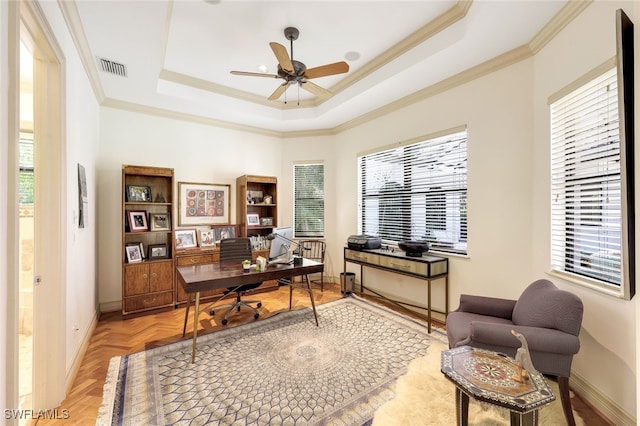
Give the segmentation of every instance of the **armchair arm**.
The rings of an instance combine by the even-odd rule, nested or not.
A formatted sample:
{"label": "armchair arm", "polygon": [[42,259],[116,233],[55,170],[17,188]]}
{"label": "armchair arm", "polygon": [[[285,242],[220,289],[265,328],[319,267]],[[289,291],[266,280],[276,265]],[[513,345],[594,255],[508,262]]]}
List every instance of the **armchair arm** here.
{"label": "armchair arm", "polygon": [[495,346],[512,348],[517,349],[522,345],[517,338],[511,334],[511,330],[521,333],[527,341],[528,346],[531,351],[569,355],[577,353],[580,347],[580,342],[577,336],[554,329],[491,323],[479,321],[473,321],[471,325],[470,340],[469,344],[474,347],[474,342],[483,347],[490,346]]}
{"label": "armchair arm", "polygon": [[511,320],[514,307],[516,303],[516,300],[504,299],[489,297],[463,294],[460,297],[460,304],[456,311],[473,313],[488,316],[502,318]]}

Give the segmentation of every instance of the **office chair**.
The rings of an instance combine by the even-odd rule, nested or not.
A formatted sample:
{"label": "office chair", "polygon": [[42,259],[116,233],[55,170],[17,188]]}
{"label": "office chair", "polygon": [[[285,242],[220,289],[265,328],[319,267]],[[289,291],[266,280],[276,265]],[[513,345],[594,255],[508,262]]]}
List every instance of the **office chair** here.
{"label": "office chair", "polygon": [[[325,259],[326,243],[320,240],[303,240],[299,242],[301,249],[301,255],[305,258],[313,260],[324,263]],[[323,292],[324,281],[323,276],[323,272],[320,272],[320,280],[311,280],[311,283],[320,283],[321,291]]]}
{"label": "office chair", "polygon": [[[228,318],[234,310],[240,311],[241,307],[245,307],[253,311],[255,319],[259,318],[259,309],[262,305],[260,301],[252,300],[241,300],[241,297],[247,292],[260,286],[262,282],[247,284],[237,287],[229,287],[224,291],[224,295],[231,293],[236,293],[236,299],[233,303],[217,306],[210,310],[210,315],[215,316],[215,310],[222,308],[229,307],[222,321],[223,326],[228,323]],[[221,240],[220,245],[220,262],[235,262],[239,266],[243,260],[251,260],[252,258],[250,238],[229,238]],[[258,303],[256,308],[250,305],[252,303]]]}

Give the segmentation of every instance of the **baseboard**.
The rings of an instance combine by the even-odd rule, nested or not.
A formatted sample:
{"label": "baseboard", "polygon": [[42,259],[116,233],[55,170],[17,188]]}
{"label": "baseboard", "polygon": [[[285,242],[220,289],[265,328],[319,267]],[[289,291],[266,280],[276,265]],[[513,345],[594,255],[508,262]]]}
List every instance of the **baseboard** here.
{"label": "baseboard", "polygon": [[79,370],[91,339],[97,326],[100,312],[95,310],[93,317],[87,330],[83,336],[81,344],[74,357],[72,364],[67,373],[65,386],[66,390],[65,395],[69,395],[72,389],[74,382]]}
{"label": "baseboard", "polygon": [[120,300],[118,301],[102,303],[99,304],[99,312],[103,313],[110,312],[118,311],[122,310],[122,301]]}
{"label": "baseboard", "polygon": [[602,393],[588,382],[582,377],[572,371],[570,378],[570,388],[604,417],[608,419],[613,424],[623,426],[627,425],[632,426],[637,424],[634,416],[628,413],[612,400]]}

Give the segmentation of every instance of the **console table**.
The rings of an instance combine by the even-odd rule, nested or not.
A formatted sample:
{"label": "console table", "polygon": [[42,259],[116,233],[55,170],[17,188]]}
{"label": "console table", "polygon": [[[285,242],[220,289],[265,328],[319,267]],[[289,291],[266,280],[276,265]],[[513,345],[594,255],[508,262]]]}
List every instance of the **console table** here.
{"label": "console table", "polygon": [[402,251],[393,251],[389,249],[357,250],[344,247],[344,270],[346,278],[347,263],[360,264],[360,293],[365,289],[392,302],[422,308],[423,307],[392,299],[364,286],[364,267],[368,267],[392,272],[427,281],[427,312],[428,332],[431,333],[432,312],[431,303],[431,284],[433,280],[444,279],[445,291],[445,318],[448,313],[449,298],[448,279],[448,259],[444,257],[433,256],[424,254],[419,257],[409,257]]}

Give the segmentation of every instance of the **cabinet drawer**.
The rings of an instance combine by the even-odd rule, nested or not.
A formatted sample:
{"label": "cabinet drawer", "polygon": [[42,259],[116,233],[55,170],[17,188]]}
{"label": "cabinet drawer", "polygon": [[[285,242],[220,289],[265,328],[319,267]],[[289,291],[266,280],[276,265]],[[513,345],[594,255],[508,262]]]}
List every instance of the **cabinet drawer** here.
{"label": "cabinet drawer", "polygon": [[371,253],[352,250],[347,249],[345,252],[345,257],[348,259],[359,261],[375,265],[378,265],[380,262],[380,256],[376,254]]}
{"label": "cabinet drawer", "polygon": [[165,292],[157,293],[125,298],[124,301],[125,307],[125,312],[129,312],[156,308],[165,306],[169,306],[173,304],[173,291],[167,291]]}
{"label": "cabinet drawer", "polygon": [[210,254],[201,254],[189,256],[180,256],[176,258],[178,266],[186,266],[206,263],[210,263],[214,262],[214,257],[212,253]]}
{"label": "cabinet drawer", "polygon": [[428,276],[428,264],[410,261],[404,259],[400,259],[391,257],[382,256],[380,259],[380,265],[384,267],[400,271],[419,275],[424,276]]}

